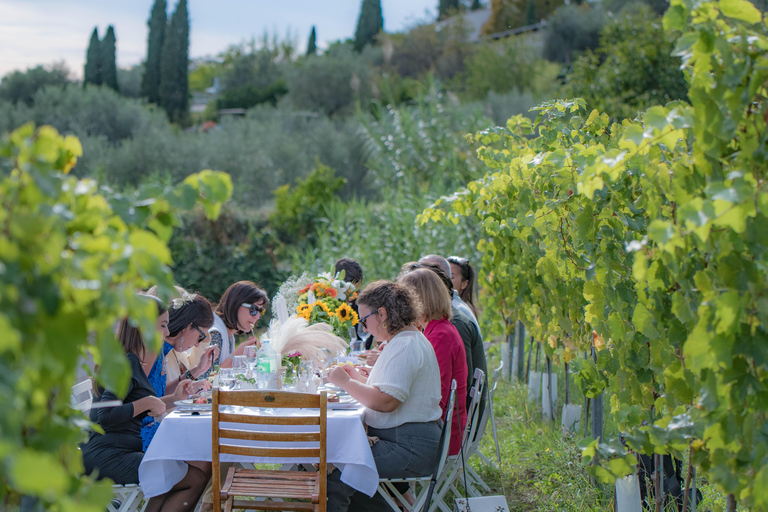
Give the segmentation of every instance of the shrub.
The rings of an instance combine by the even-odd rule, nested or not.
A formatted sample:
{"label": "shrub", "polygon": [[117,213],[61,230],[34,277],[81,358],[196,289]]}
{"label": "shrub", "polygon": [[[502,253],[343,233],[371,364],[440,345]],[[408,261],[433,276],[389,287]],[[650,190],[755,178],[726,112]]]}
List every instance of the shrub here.
{"label": "shrub", "polygon": [[288,184],[280,186],[273,192],[275,196],[275,210],[270,216],[270,221],[273,226],[279,226],[280,233],[285,235],[284,239],[289,242],[299,242],[315,231],[315,227],[319,220],[327,215],[326,206],[334,201],[337,193],[342,187],[346,180],[335,176],[334,171],[329,167],[322,164],[318,161],[315,169],[304,179],[299,178],[293,188]]}
{"label": "shrub", "polygon": [[635,9],[627,9],[618,17],[608,23],[603,30],[600,45],[594,52],[588,51],[574,62],[572,72],[567,76],[566,95],[584,97],[592,107],[605,112],[615,119],[634,118],[638,112],[656,104],[665,104],[671,101],[687,98],[687,84],[680,66],[680,58],[673,55],[675,34],[664,30],[661,19],[654,14],[649,7],[642,5]]}
{"label": "shrub", "polygon": [[230,205],[224,207],[219,218],[213,221],[206,219],[200,211],[184,215],[169,244],[174,267],[174,279],[186,288],[200,292],[215,303],[230,284],[242,280],[251,280],[263,287],[271,296],[287,276],[275,255],[277,241],[267,222],[266,216],[253,210],[238,208]]}
{"label": "shrub", "polygon": [[371,97],[370,74],[371,65],[376,59],[379,51],[368,46],[360,53],[355,52],[348,44],[339,43],[332,46],[324,55],[307,57],[297,62],[287,73],[289,91],[284,100],[295,108],[324,113],[329,116],[347,115],[353,113],[356,101],[364,101]]}
{"label": "shrub", "polygon": [[604,23],[604,11],[598,7],[594,8],[587,4],[577,5],[572,4],[558,8],[548,20],[545,36],[543,54],[546,59],[556,62],[569,63],[580,53],[586,50],[597,48],[600,41],[600,32]]}
{"label": "shrub", "polygon": [[4,76],[0,84],[0,100],[16,103],[24,103],[31,106],[35,95],[39,90],[49,86],[54,86],[62,88],[72,83],[70,71],[62,61],[49,67],[39,66],[22,71],[15,71]]}
{"label": "shrub", "polygon": [[542,65],[539,51],[532,46],[523,38],[516,37],[479,45],[476,50],[466,61],[466,74],[463,81],[466,94],[473,99],[481,99],[486,97],[489,92],[504,93],[513,90],[531,90]]}

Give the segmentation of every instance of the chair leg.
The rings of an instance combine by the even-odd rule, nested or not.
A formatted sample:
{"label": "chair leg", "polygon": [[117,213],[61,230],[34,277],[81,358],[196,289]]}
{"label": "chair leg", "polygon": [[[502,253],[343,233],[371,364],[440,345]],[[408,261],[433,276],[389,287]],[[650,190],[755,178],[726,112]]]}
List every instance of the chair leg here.
{"label": "chair leg", "polygon": [[490,487],[486,484],[480,476],[471,466],[467,466],[468,478],[473,486],[476,485],[482,488],[486,493],[491,491]]}

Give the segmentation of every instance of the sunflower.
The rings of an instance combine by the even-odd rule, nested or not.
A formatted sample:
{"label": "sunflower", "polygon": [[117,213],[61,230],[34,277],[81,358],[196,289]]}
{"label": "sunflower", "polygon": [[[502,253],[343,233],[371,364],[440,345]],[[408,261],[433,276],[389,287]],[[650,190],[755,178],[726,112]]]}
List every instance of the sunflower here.
{"label": "sunflower", "polygon": [[310,318],[314,305],[306,304],[302,304],[297,307],[298,316],[300,316],[304,318],[309,322]]}
{"label": "sunflower", "polygon": [[316,301],[314,305],[319,305],[321,309],[323,309],[324,312],[330,316],[332,314],[330,309],[328,305],[323,301],[322,300],[320,301]]}
{"label": "sunflower", "polygon": [[[342,303],[336,310],[335,315],[340,321],[345,322],[351,320],[353,315],[355,314],[354,310],[346,303]],[[356,322],[352,324],[355,325]]]}

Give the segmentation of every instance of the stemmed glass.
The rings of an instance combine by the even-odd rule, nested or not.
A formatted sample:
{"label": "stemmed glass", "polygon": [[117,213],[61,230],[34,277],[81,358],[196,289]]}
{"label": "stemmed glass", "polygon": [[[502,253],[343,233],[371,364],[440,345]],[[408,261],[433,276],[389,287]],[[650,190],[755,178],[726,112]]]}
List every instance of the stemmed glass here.
{"label": "stemmed glass", "polygon": [[219,370],[219,387],[223,390],[228,391],[234,389],[236,381],[236,373],[235,369],[231,368],[223,368]]}
{"label": "stemmed glass", "polygon": [[254,346],[249,346],[244,349],[244,355],[245,357],[252,376],[255,375],[257,366],[257,348]]}
{"label": "stemmed glass", "polygon": [[236,389],[240,389],[242,385],[242,378],[246,379],[250,379],[250,367],[248,363],[247,357],[243,355],[233,356],[233,363],[232,368],[234,371],[236,379]]}

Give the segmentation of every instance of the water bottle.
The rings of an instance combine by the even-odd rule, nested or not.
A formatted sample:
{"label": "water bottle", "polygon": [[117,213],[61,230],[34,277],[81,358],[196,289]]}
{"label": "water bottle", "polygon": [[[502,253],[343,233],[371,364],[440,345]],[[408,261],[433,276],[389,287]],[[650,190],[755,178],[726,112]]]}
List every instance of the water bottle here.
{"label": "water bottle", "polygon": [[256,378],[258,389],[270,389],[274,390],[278,389],[278,376],[279,358],[276,352],[270,343],[268,339],[265,339],[257,354]]}

